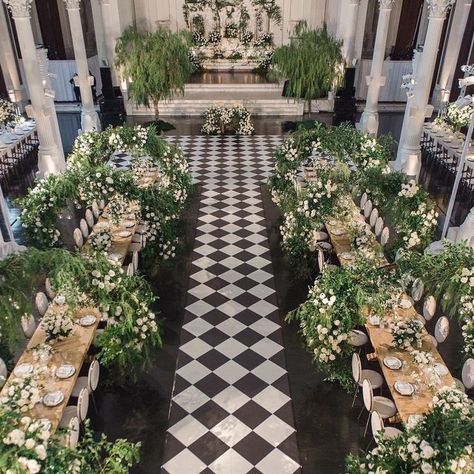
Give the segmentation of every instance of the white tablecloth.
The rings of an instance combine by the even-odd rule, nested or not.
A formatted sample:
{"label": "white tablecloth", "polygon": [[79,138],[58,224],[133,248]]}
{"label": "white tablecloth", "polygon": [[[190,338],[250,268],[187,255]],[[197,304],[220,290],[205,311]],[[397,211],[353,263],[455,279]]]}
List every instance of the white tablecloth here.
{"label": "white tablecloth", "polygon": [[0,157],[2,156],[9,155],[14,148],[22,141],[26,141],[32,138],[36,131],[36,126],[34,122],[30,120],[26,122],[22,125],[17,127],[13,130],[13,133],[7,132],[0,134]]}

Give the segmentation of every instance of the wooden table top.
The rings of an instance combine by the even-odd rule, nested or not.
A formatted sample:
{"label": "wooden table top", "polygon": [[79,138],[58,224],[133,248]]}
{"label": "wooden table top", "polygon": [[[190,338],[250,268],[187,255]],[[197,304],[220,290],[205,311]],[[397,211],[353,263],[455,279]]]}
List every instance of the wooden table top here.
{"label": "wooden table top", "polygon": [[[384,376],[402,421],[406,423],[410,415],[420,415],[429,411],[433,395],[427,388],[414,396],[402,396],[394,389],[394,384],[397,380],[413,382],[412,371],[420,369],[413,361],[409,352],[392,347],[393,339],[389,329],[374,326],[367,321],[366,326],[368,334]],[[334,235],[334,229],[345,229],[345,224],[334,219],[334,222],[327,222],[326,227],[330,238],[341,265],[350,265],[352,261],[341,257],[341,253],[353,251],[349,234]],[[436,363],[445,364],[427,331],[423,329],[424,336],[421,351],[430,352]],[[399,370],[392,370],[385,366],[384,359],[388,356],[394,356],[406,363],[407,369],[403,372]],[[389,315],[388,320],[394,316],[400,319],[409,319],[417,316],[417,310],[413,307],[407,309],[397,308]],[[451,386],[455,381],[449,372],[447,375],[440,377],[442,386]],[[354,203],[354,219],[366,222]],[[389,263],[384,256],[381,260],[381,264]]]}
{"label": "wooden table top", "polygon": [[[42,394],[58,390],[62,391],[64,398],[63,402],[55,407],[47,407],[41,403],[37,404],[34,409],[24,414],[38,419],[45,418],[51,421],[52,433],[56,430],[65,410],[85,359],[93,340],[101,315],[98,309],[89,307],[75,309],[73,316],[75,320],[87,315],[96,315],[96,322],[92,325],[85,328],[76,323],[72,332],[65,340],[49,343],[55,351],[48,363],[48,368],[53,369],[65,364],[69,364],[75,367],[75,374],[67,379],[59,379],[55,377],[46,377],[42,382],[44,386]],[[38,363],[33,358],[32,352],[28,350],[42,343],[46,343],[46,334],[39,324],[25,350],[15,366],[26,363],[39,367]],[[13,370],[2,391],[3,395],[12,380],[16,377]],[[58,307],[55,303],[51,303],[48,312],[57,311]]]}

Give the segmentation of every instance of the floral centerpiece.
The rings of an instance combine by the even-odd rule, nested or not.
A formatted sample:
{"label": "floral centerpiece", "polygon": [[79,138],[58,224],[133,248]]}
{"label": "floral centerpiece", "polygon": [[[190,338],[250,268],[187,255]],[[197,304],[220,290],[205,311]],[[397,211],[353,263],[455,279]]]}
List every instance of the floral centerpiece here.
{"label": "floral centerpiece", "polygon": [[72,331],[74,327],[74,323],[71,317],[67,311],[48,311],[43,317],[41,321],[41,327],[46,332],[46,341],[59,341],[67,338]]}
{"label": "floral centerpiece", "polygon": [[463,127],[468,127],[474,110],[474,106],[470,103],[460,108],[456,103],[450,103],[447,108],[445,115],[443,118],[444,122],[455,132],[459,132]]}
{"label": "floral centerpiece", "polygon": [[3,126],[14,123],[19,119],[19,115],[16,112],[14,104],[8,100],[0,98],[0,125]]}
{"label": "floral centerpiece", "polygon": [[234,133],[238,135],[251,135],[254,131],[254,127],[251,120],[251,114],[245,107],[241,105],[230,107],[212,106],[204,113],[204,123],[201,129],[202,133],[209,135],[230,133]]}
{"label": "floral centerpiece", "polygon": [[120,221],[124,218],[125,215],[130,213],[130,209],[131,205],[130,201],[123,196],[116,193],[111,199],[108,204],[107,208],[108,212],[111,222],[115,225],[119,225]]}
{"label": "floral centerpiece", "polygon": [[47,365],[48,361],[55,352],[54,348],[50,345],[46,343],[40,343],[30,349],[34,360],[43,364],[43,365]]}
{"label": "floral centerpiece", "polygon": [[432,365],[436,362],[433,356],[430,352],[416,350],[412,350],[410,354],[414,363],[421,366],[427,366]]}
{"label": "floral centerpiece", "polygon": [[4,394],[0,399],[0,406],[18,410],[23,413],[33,409],[37,403],[41,402],[41,396],[40,391],[41,387],[37,380],[37,374],[33,374],[25,377],[19,377],[13,378],[9,384]]}
{"label": "floral centerpiece", "polygon": [[419,320],[415,318],[407,319],[400,319],[394,318],[390,324],[390,328],[393,339],[393,346],[405,350],[411,350],[415,348],[420,348],[422,344],[422,339],[423,335],[422,330],[424,327],[423,323]]}
{"label": "floral centerpiece", "polygon": [[110,248],[112,244],[112,235],[109,227],[104,227],[93,233],[90,237],[88,241],[90,245],[90,248],[93,253],[106,253]]}

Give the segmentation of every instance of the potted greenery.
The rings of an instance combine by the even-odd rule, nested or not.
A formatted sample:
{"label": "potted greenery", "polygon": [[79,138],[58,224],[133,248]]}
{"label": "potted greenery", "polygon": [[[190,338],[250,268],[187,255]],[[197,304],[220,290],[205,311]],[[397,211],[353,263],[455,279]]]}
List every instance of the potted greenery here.
{"label": "potted greenery", "polygon": [[310,111],[311,100],[327,96],[328,92],[335,89],[341,85],[344,75],[344,62],[341,50],[342,43],[331,36],[328,32],[326,26],[320,29],[313,30],[308,28],[306,22],[300,22],[295,26],[294,36],[290,39],[290,43],[275,49],[273,57],[273,63],[271,71],[271,75],[279,81],[286,80],[286,96],[302,99],[308,102]]}
{"label": "potted greenery", "polygon": [[123,76],[130,79],[129,92],[131,97],[137,105],[143,105],[147,107],[153,106],[156,120],[159,115],[159,102],[165,99],[170,99],[177,93],[183,93],[185,85],[195,68],[189,58],[189,49],[192,41],[190,33],[183,31],[175,33],[165,28],[160,28],[152,33],[140,33],[135,28],[131,27],[126,30],[118,41],[116,47],[116,65],[120,68]]}

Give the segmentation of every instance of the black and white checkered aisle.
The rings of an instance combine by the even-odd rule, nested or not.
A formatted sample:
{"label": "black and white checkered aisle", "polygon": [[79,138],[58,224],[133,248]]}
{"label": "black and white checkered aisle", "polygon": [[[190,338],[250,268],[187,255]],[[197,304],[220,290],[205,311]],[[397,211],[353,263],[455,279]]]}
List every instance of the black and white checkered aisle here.
{"label": "black and white checkered aisle", "polygon": [[299,471],[297,444],[284,352],[260,187],[271,171],[274,150],[281,140],[279,136],[229,137],[183,136],[169,139],[180,144],[189,160],[195,181],[201,184],[202,192],[186,309],[182,332],[162,472],[172,474],[216,473],[229,474],[252,473],[285,474]]}

